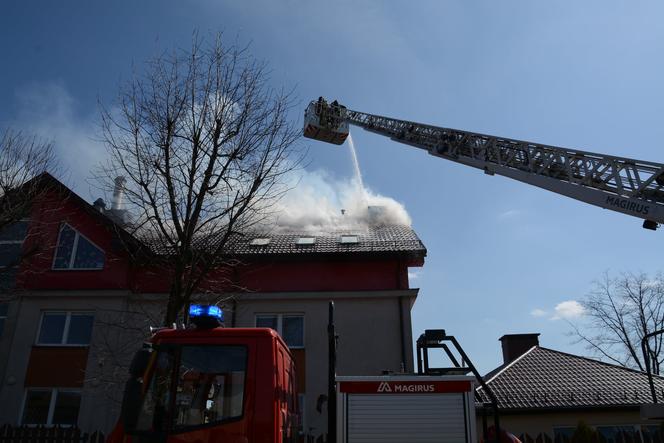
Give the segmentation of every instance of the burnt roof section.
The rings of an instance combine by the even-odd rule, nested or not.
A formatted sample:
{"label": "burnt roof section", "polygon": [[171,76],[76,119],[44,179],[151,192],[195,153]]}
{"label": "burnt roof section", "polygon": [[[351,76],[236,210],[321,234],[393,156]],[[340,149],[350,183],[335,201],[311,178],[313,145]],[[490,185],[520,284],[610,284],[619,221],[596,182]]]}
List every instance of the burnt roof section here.
{"label": "burnt roof section", "polygon": [[[652,402],[647,375],[642,372],[615,365],[546,348],[535,346],[493,375],[487,382],[497,398],[499,408],[504,410],[543,409],[600,408],[615,407],[634,407],[640,404]],[[664,378],[654,376],[655,387],[658,395],[664,397]],[[478,395],[484,402],[489,400],[482,388],[477,388]]]}
{"label": "burnt roof section", "polygon": [[[342,230],[332,230],[324,232],[296,231],[245,234],[235,233],[228,240],[224,249],[229,256],[257,257],[272,256],[340,255],[359,254],[395,254],[408,256],[421,259],[426,256],[426,248],[411,227],[398,225],[382,225],[380,226],[368,226],[362,229]],[[201,249],[208,249],[221,239],[212,236],[198,240]],[[161,246],[156,242],[146,241],[157,255],[168,255],[169,248]],[[309,239],[313,237],[313,241],[298,241],[305,238]],[[348,239],[342,242],[342,237],[357,237]],[[268,241],[257,241],[264,238]]]}

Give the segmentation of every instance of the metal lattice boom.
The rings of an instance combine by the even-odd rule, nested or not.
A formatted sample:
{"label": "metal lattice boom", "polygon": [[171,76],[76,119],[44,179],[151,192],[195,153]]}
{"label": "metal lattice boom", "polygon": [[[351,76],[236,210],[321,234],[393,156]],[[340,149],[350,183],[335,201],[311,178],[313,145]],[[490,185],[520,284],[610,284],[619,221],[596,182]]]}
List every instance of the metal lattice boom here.
{"label": "metal lattice boom", "polygon": [[426,150],[432,155],[480,169],[491,175],[496,174],[517,180],[591,204],[644,219],[644,226],[654,230],[656,223],[664,223],[664,164],[569,149],[433,126],[344,109],[345,117],[349,123],[390,138],[395,141]]}

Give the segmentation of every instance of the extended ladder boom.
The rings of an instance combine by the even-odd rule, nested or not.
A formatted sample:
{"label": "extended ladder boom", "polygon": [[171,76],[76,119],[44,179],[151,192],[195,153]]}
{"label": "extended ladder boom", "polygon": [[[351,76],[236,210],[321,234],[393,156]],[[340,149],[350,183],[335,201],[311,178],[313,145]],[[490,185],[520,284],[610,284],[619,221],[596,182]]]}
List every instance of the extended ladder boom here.
{"label": "extended ladder boom", "polygon": [[331,115],[337,118],[320,119],[318,123],[323,130],[334,132],[339,127],[328,127],[332,124],[349,123],[390,138],[395,141],[426,150],[432,155],[480,169],[490,175],[497,174],[555,192],[584,202],[644,219],[644,228],[656,229],[658,223],[664,223],[664,164],[562,148],[511,139],[428,125],[350,110],[335,103],[328,105],[320,101],[310,103],[304,123],[312,122],[312,112],[316,109],[323,109],[321,116]]}

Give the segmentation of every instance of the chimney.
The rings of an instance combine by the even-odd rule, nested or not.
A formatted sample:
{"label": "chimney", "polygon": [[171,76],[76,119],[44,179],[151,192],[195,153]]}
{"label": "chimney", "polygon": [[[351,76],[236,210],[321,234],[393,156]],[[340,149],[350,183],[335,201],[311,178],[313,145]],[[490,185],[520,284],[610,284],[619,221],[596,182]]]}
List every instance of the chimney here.
{"label": "chimney", "polygon": [[124,184],[126,183],[126,179],[122,176],[119,176],[114,179],[115,185],[113,194],[112,205],[112,209],[117,210],[121,209],[123,200],[124,192]]}
{"label": "chimney", "polygon": [[509,334],[503,335],[500,339],[502,347],[503,357],[504,364],[508,364],[522,355],[527,351],[534,346],[539,346],[539,333],[530,333],[528,334]]}
{"label": "chimney", "polygon": [[106,204],[102,198],[98,198],[98,199],[94,201],[93,206],[95,209],[102,213],[104,213],[106,208]]}

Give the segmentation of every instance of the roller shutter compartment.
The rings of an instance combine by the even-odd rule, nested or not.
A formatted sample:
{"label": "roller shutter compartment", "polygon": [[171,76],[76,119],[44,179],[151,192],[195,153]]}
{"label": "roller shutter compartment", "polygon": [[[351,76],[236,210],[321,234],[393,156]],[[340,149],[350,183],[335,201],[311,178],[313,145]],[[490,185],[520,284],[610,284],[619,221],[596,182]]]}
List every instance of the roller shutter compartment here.
{"label": "roller shutter compartment", "polygon": [[467,438],[464,412],[465,407],[462,393],[448,393],[444,394],[353,394],[347,396],[347,443],[432,443],[436,442],[455,443],[465,443]]}

